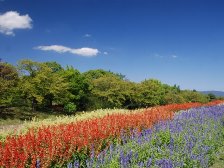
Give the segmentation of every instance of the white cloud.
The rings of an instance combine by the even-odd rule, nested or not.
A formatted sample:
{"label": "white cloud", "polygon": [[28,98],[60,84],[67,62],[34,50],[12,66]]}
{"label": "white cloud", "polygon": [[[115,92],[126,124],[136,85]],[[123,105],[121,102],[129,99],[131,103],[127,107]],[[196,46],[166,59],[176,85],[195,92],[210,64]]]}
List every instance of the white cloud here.
{"label": "white cloud", "polygon": [[155,53],[154,56],[156,58],[163,58],[165,57],[157,53]]}
{"label": "white cloud", "polygon": [[170,55],[161,55],[157,53],[154,53],[154,55],[152,55],[156,58],[166,59],[170,59],[170,58],[174,59],[178,58],[178,56],[174,54]]}
{"label": "white cloud", "polygon": [[104,51],[106,52],[103,52],[104,55],[108,55],[108,52]]}
{"label": "white cloud", "polygon": [[0,33],[2,33],[8,35],[15,35],[13,31],[16,29],[31,29],[32,27],[31,23],[32,21],[28,14],[24,15],[20,15],[18,12],[14,11],[9,11],[3,14],[0,14]]}
{"label": "white cloud", "polygon": [[93,35],[89,34],[85,34],[84,37],[91,37]]}
{"label": "white cloud", "polygon": [[60,53],[70,52],[71,50],[71,48],[66,47],[59,45],[53,45],[49,46],[39,46],[34,48],[37,49],[45,51],[54,51]]}
{"label": "white cloud", "polygon": [[52,45],[48,46],[40,46],[33,48],[36,49],[37,49],[45,51],[54,51],[58,53],[66,53],[66,52],[77,55],[88,57],[96,56],[99,52],[99,50],[97,49],[85,47],[76,49],[63,46],[59,45]]}
{"label": "white cloud", "polygon": [[72,48],[71,53],[83,56],[95,56],[99,53],[98,49],[96,49],[84,47],[84,48],[77,49],[73,49]]}
{"label": "white cloud", "polygon": [[179,56],[175,55],[171,55],[172,58],[177,58]]}

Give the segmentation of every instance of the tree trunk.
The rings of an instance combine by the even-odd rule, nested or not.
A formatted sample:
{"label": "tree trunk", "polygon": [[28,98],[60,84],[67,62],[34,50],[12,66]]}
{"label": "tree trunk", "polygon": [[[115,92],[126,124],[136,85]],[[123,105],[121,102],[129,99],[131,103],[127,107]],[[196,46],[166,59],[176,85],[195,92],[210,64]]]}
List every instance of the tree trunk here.
{"label": "tree trunk", "polygon": [[32,111],[35,112],[36,108],[36,101],[34,97],[32,100]]}
{"label": "tree trunk", "polygon": [[52,108],[53,100],[51,97],[49,100],[49,107]]}

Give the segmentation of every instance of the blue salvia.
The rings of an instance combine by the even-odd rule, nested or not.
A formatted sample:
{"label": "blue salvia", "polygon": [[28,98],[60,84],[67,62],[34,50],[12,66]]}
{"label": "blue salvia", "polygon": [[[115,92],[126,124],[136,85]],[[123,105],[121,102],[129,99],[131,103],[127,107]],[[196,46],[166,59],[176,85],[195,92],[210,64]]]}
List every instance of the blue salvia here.
{"label": "blue salvia", "polygon": [[[155,124],[153,128],[144,130],[140,135],[134,130],[131,130],[132,134],[131,136],[127,136],[123,130],[122,133],[122,137],[123,145],[111,145],[107,151],[101,152],[99,156],[86,161],[87,167],[109,167],[110,163],[114,162],[118,162],[119,166],[124,168],[129,167],[147,167],[156,166],[164,168],[181,167],[190,163],[197,167],[201,167],[205,168],[209,166],[210,155],[208,153],[215,150],[213,144],[217,145],[223,141],[223,136],[220,132],[224,125],[224,106],[207,107],[197,108],[188,110],[175,114],[174,119],[170,121],[163,121]],[[141,152],[145,150],[145,146],[148,151],[143,154]],[[168,131],[166,137],[161,136],[161,132],[164,136]],[[167,140],[163,138],[169,138]]]}

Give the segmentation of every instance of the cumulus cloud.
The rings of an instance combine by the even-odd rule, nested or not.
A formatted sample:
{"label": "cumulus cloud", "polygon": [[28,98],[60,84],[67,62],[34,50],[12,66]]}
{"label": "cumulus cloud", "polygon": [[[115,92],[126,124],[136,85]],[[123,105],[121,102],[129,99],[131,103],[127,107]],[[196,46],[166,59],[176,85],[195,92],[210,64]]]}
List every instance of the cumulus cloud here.
{"label": "cumulus cloud", "polygon": [[108,52],[104,51],[106,52],[103,52],[104,55],[108,55]]}
{"label": "cumulus cloud", "polygon": [[0,15],[0,33],[2,33],[8,35],[15,35],[13,31],[16,29],[31,29],[32,27],[31,23],[32,21],[28,14],[24,15],[20,15],[18,12],[14,11],[8,11],[8,12],[1,14]]}
{"label": "cumulus cloud", "polygon": [[40,46],[33,48],[36,49],[37,49],[45,51],[54,51],[58,53],[67,53],[67,52],[72,54],[88,57],[96,56],[99,52],[99,50],[97,49],[85,47],[81,48],[74,49],[76,48],[70,48],[65,46],[59,45],[51,45],[49,46]]}

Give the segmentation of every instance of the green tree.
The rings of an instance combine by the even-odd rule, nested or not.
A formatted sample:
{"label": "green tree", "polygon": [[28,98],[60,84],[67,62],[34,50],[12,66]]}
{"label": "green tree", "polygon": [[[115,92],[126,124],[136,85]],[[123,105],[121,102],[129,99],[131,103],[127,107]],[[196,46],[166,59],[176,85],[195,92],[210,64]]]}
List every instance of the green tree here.
{"label": "green tree", "polygon": [[185,101],[185,100],[181,94],[181,92],[180,87],[175,84],[174,86],[170,86],[166,84],[163,84],[164,90],[165,88],[165,93],[163,101],[162,105],[163,104],[177,104],[184,103]]}
{"label": "green tree", "polygon": [[44,62],[44,64],[45,64],[50,68],[51,68],[53,73],[59,72],[64,70],[61,65],[56,62]]}
{"label": "green tree", "polygon": [[209,101],[208,96],[203,94],[196,91],[187,90],[183,90],[181,93],[181,94],[185,100],[185,102],[196,102],[205,103]]}
{"label": "green tree", "polygon": [[24,97],[32,102],[32,107],[34,111],[35,109],[37,104],[41,105],[43,106],[47,101],[48,107],[52,105],[53,101],[58,104],[62,104],[67,101],[67,97],[66,99],[67,94],[68,84],[63,77],[59,73],[55,73],[51,68],[44,63],[35,62],[30,60],[23,60],[21,61],[20,61],[18,66],[21,72],[21,76],[20,87],[23,97]]}
{"label": "green tree", "polygon": [[125,103],[126,99],[129,95],[129,91],[127,88],[127,82],[121,79],[115,75],[107,74],[97,79],[93,80],[92,98],[93,102],[96,102],[95,107],[96,108],[119,108],[123,107],[124,103]]}
{"label": "green tree", "polygon": [[0,63],[0,106],[8,106],[12,104],[13,102],[14,94],[16,90],[17,85],[19,80],[18,73],[15,67],[7,63],[1,62]]}
{"label": "green tree", "polygon": [[88,97],[91,91],[91,85],[84,75],[79,72],[78,70],[68,66],[63,73],[63,77],[65,78],[69,85],[68,86],[68,90],[70,94],[69,99],[69,101],[75,104],[77,108],[77,110],[84,110],[87,108],[88,102]]}
{"label": "green tree", "polygon": [[165,94],[165,90],[162,83],[158,80],[154,79],[149,79],[144,81],[140,83],[139,82],[136,92],[136,98],[140,107],[149,107],[159,105],[163,103],[164,96]]}
{"label": "green tree", "polygon": [[185,100],[181,94],[172,92],[169,92],[165,94],[164,99],[164,104],[178,104],[185,103]]}
{"label": "green tree", "polygon": [[208,96],[209,97],[209,101],[212,101],[217,99],[216,95],[212,94],[214,93],[209,93]]}
{"label": "green tree", "polygon": [[125,80],[125,75],[123,75],[120,73],[116,73],[109,71],[108,71],[101,69],[97,69],[95,70],[90,70],[88,71],[83,73],[84,76],[91,81],[95,79],[97,79],[104,76],[115,76],[120,79]]}

